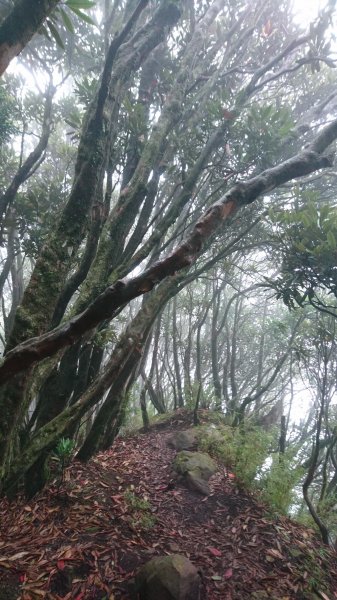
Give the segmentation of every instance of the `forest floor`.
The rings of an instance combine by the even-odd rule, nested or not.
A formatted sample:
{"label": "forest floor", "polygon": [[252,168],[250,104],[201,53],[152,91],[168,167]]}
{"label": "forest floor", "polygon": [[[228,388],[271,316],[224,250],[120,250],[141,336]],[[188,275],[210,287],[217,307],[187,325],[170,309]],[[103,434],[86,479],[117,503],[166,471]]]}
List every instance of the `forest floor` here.
{"label": "forest floor", "polygon": [[74,461],[67,470],[65,480],[60,489],[55,482],[28,503],[21,499],[11,503],[5,500],[0,502],[0,600],[34,600],[44,598],[51,600],[126,600],[132,598],[132,578],[139,567],[154,556],[177,553],[187,556],[201,572],[203,590],[201,600],[290,599],[337,599],[337,554],[327,550],[313,531],[296,524],[286,517],[273,517],[254,497],[239,490],[234,476],[221,467],[210,481],[212,494],[206,498],[185,488],[175,481],[171,469],[175,451],[166,444],[172,432],[191,426],[191,416],[182,411],[164,422],[153,425],[148,433],[119,438],[111,450],[97,456],[86,465]]}

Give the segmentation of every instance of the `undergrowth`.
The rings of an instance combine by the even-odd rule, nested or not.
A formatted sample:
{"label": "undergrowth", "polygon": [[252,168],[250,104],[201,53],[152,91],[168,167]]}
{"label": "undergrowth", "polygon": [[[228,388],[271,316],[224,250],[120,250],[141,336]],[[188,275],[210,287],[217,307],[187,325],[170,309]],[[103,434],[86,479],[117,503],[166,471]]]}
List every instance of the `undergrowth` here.
{"label": "undergrowth", "polygon": [[150,503],[147,498],[140,497],[130,488],[124,492],[124,498],[128,506],[130,513],[130,524],[133,529],[140,529],[144,530],[151,529],[156,523],[156,517],[152,513],[152,508]]}
{"label": "undergrowth", "polygon": [[281,456],[273,450],[277,444],[277,436],[275,431],[267,432],[259,427],[249,424],[236,427],[226,425],[208,426],[199,428],[199,448],[208,453],[222,462],[226,467],[234,472],[238,486],[249,491],[257,491],[272,510],[286,515],[294,500],[293,489],[302,476],[302,470],[294,465],[294,457],[286,454]]}

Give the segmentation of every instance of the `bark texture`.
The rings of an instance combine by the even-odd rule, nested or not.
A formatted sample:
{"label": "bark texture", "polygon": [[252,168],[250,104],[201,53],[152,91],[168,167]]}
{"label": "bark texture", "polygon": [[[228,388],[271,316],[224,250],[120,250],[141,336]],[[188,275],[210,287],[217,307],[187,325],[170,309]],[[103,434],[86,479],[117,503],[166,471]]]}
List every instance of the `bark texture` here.
{"label": "bark texture", "polygon": [[33,36],[39,29],[48,16],[61,0],[20,0],[15,3],[13,9],[4,21],[0,24],[0,76],[4,73],[13,58],[19,54]]}
{"label": "bark texture", "polygon": [[324,128],[310,146],[284,162],[263,172],[259,175],[234,186],[217,202],[212,205],[197,223],[188,237],[168,256],[159,261],[137,276],[119,281],[109,287],[92,302],[86,310],[52,331],[34,339],[24,342],[8,353],[0,370],[0,383],[7,381],[16,373],[53,354],[61,348],[73,343],[87,331],[106,319],[111,319],[116,309],[133,299],[153,289],[160,281],[193,264],[200,253],[204,244],[216,230],[240,208],[253,202],[258,198],[290,180],[333,165],[333,157],[322,153],[337,138],[337,119]]}

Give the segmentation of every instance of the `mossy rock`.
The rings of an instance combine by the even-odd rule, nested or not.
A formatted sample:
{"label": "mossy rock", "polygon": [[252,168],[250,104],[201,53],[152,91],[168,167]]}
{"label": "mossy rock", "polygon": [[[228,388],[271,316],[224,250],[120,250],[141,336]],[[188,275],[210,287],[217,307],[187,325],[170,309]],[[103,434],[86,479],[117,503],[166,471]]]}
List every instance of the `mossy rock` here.
{"label": "mossy rock", "polygon": [[208,454],[199,452],[193,452],[185,450],[178,453],[175,458],[173,463],[173,467],[176,472],[181,475],[186,475],[189,471],[197,474],[206,481],[216,472],[217,466],[215,462]]}
{"label": "mossy rock", "polygon": [[188,450],[196,446],[198,438],[197,433],[194,429],[188,429],[190,430],[179,431],[175,433],[170,437],[168,441],[168,445],[174,448],[179,451],[182,450]]}
{"label": "mossy rock", "polygon": [[209,485],[206,480],[201,477],[198,471],[189,471],[185,476],[186,483],[191,490],[196,491],[206,496],[210,495],[211,489]]}
{"label": "mossy rock", "polygon": [[135,590],[137,591],[139,600],[200,600],[200,578],[196,567],[185,557],[181,555],[169,555],[171,556],[157,557],[152,559],[142,567],[136,576],[135,581]]}

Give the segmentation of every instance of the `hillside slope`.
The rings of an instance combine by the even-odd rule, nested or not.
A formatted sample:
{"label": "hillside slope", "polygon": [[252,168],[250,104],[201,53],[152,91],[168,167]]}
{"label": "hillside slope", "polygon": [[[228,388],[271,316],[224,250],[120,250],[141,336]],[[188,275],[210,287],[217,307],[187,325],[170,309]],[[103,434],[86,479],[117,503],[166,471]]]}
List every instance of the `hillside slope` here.
{"label": "hillside slope", "polygon": [[238,490],[234,478],[222,468],[210,480],[212,494],[206,498],[186,489],[173,479],[171,468],[175,450],[167,446],[167,439],[173,432],[191,425],[191,416],[183,411],[152,427],[149,433],[119,439],[111,450],[98,456],[86,466],[74,461],[69,470],[61,491],[54,484],[27,504],[22,500],[10,504],[5,500],[1,500],[0,549],[0,600],[70,599],[75,600],[125,600],[132,597],[131,579],[138,567],[154,556],[173,553],[184,554],[201,570],[203,588],[202,600],[287,599],[337,599],[337,556],[328,552],[313,532],[295,524],[287,518],[269,518],[265,508],[252,497]]}

